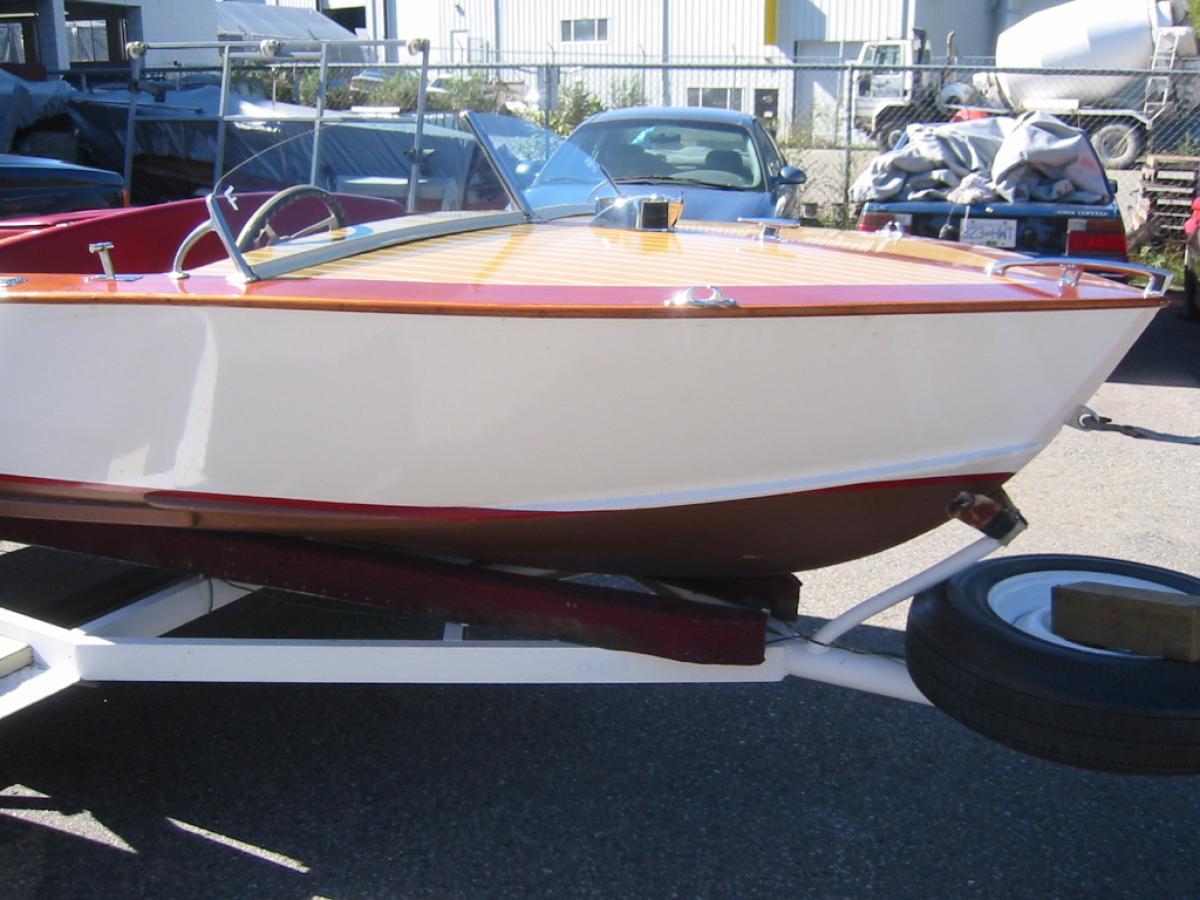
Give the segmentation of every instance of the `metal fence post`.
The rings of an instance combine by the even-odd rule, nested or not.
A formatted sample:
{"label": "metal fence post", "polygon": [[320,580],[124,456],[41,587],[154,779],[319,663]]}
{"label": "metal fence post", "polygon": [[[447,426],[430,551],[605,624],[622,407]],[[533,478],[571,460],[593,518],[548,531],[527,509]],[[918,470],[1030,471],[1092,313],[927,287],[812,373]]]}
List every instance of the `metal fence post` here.
{"label": "metal fence post", "polygon": [[845,74],[846,78],[844,91],[845,103],[845,139],[844,162],[842,181],[842,192],[843,198],[840,224],[843,228],[848,227],[850,214],[850,187],[853,163],[852,153],[854,126],[854,87],[856,83],[854,63],[850,63],[847,67]]}
{"label": "metal fence post", "polygon": [[[670,51],[670,0],[662,0],[662,62],[666,64],[671,62]],[[661,76],[662,86],[662,105],[667,106],[672,105],[672,89],[670,69],[664,65]]]}

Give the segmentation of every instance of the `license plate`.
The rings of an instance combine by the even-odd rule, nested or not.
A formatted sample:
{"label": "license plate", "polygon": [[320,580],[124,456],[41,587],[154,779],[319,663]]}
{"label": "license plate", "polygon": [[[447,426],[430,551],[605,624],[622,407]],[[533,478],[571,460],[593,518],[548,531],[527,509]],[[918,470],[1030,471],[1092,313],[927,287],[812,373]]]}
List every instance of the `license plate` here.
{"label": "license plate", "polygon": [[1002,248],[1014,248],[1016,244],[1017,220],[1011,219],[966,219],[961,222],[959,241],[963,243]]}

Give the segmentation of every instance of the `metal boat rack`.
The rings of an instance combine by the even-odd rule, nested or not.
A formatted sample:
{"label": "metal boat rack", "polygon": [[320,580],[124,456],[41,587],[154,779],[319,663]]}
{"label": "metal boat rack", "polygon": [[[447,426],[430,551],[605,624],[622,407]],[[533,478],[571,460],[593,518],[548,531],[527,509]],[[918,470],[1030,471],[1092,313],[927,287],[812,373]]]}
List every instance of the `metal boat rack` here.
{"label": "metal boat rack", "polygon": [[[648,593],[562,580],[554,573],[476,567],[460,563],[293,539],[117,525],[97,529],[70,523],[0,518],[0,535],[17,542],[99,555],[143,566],[140,587],[98,606],[93,591],[85,615],[57,610],[57,624],[37,615],[35,597],[25,612],[0,607],[0,719],[76,683],[109,681],[243,683],[647,683],[768,682],[796,676],[920,703],[928,702],[913,683],[902,660],[833,646],[840,636],[863,621],[968,567],[1005,543],[1024,523],[1003,533],[981,526],[986,535],[938,564],[856,606],[808,636],[793,626],[800,583],[791,578],[645,583]],[[264,585],[394,610],[443,622],[440,640],[296,640],[165,636],[255,592]],[[466,630],[480,625],[539,636],[543,639],[477,638]],[[974,505],[959,516],[967,521],[979,513]]]}

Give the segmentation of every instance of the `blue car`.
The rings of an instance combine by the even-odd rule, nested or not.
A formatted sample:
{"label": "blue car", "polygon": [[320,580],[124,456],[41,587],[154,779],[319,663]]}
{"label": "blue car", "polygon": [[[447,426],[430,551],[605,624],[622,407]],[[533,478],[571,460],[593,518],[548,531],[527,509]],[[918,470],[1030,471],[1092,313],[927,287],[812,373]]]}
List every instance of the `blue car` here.
{"label": "blue car", "polygon": [[717,108],[657,108],[639,107],[605,111],[584,120],[533,177],[528,190],[535,205],[554,205],[587,202],[580,194],[579,159],[582,154],[605,171],[624,196],[656,194],[684,197],[684,218],[727,222],[750,217],[795,217],[798,203],[797,192],[806,179],[804,171],[786,164],[772,137],[752,116]]}
{"label": "blue car", "polygon": [[41,215],[97,208],[118,207],[124,205],[124,178],[118,173],[69,163],[55,159],[0,153],[0,218]]}

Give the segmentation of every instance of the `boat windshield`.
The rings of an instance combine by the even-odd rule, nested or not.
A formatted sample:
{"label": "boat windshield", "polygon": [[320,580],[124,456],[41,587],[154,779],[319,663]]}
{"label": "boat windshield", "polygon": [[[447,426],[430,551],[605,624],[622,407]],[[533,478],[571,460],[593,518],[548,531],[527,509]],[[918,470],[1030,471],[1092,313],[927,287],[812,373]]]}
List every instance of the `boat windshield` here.
{"label": "boat windshield", "polygon": [[[246,282],[275,276],[368,250],[425,237],[593,212],[597,201],[618,193],[599,164],[549,130],[514,116],[475,113],[427,115],[419,125],[415,116],[386,115],[366,116],[361,112],[342,121],[239,123],[226,136],[227,158],[241,159],[219,182],[207,200],[210,219],[202,229],[215,231],[225,246],[230,261],[212,265]],[[176,256],[176,272],[182,272],[189,249],[203,234],[193,233]],[[552,177],[544,171],[553,157]]]}

